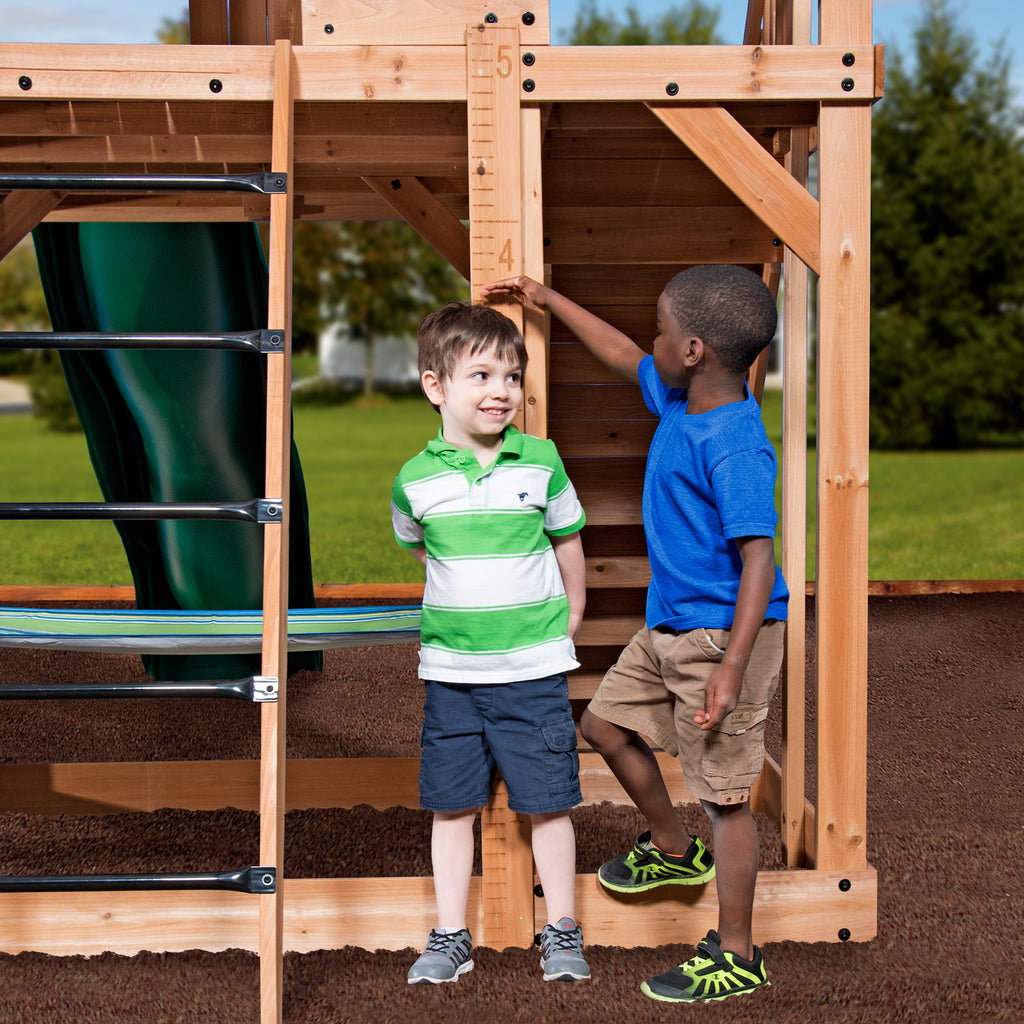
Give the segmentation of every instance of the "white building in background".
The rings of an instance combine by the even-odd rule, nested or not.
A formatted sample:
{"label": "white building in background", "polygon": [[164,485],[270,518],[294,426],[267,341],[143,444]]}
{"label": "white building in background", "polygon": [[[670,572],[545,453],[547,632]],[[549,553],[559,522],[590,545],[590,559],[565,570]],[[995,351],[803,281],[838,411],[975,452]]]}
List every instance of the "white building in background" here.
{"label": "white building in background", "polygon": [[[362,389],[364,378],[365,352],[363,343],[352,336],[346,326],[341,326],[320,336],[318,351],[321,380],[330,385]],[[419,383],[415,338],[392,338],[380,337],[373,344],[374,386],[385,389],[415,389]]]}

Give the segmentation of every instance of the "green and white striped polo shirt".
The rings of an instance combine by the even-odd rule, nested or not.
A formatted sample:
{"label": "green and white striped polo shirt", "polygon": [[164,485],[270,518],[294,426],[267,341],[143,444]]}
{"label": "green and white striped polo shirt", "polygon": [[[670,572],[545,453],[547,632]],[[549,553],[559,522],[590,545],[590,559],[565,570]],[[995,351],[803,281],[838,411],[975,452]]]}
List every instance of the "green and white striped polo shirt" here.
{"label": "green and white striped polo shirt", "polygon": [[393,488],[392,513],[396,541],[406,548],[427,547],[426,581],[421,622],[420,678],[446,682],[489,684],[544,677],[578,667],[571,640],[567,637],[568,602],[549,536],[569,535],[581,529],[586,517],[553,443],[508,427],[496,461],[484,471],[469,449],[458,450],[439,436],[400,469]]}

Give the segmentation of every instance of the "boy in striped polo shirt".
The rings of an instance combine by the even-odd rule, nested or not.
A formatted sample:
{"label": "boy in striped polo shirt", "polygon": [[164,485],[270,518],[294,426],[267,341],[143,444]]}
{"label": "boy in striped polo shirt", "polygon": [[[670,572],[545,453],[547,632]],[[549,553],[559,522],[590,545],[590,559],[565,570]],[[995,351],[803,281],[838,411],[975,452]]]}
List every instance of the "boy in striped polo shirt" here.
{"label": "boy in striped polo shirt", "polygon": [[419,366],[422,390],[442,417],[439,435],[401,468],[393,486],[392,515],[396,540],[425,566],[419,675],[426,682],[420,777],[421,806],[433,811],[432,855],[438,924],[408,976],[409,984],[454,981],[473,967],[466,912],[474,849],[473,828],[477,810],[486,803],[495,768],[507,783],[510,808],[531,818],[533,851],[550,919],[540,935],[544,980],[589,979],[580,929],[575,920],[575,839],[568,809],[581,802],[575,732],[565,672],[578,667],[573,646],[585,603],[584,562],[579,533],[586,519],[553,442],[522,434],[511,424],[523,404],[522,379],[528,359],[522,337],[514,322],[490,307],[452,302],[425,318],[419,329]]}

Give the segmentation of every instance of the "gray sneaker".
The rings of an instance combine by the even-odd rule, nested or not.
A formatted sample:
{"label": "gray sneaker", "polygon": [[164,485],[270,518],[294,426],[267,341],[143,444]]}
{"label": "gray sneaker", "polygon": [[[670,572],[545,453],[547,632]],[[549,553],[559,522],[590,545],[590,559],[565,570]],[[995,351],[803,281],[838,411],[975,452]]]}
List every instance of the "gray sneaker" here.
{"label": "gray sneaker", "polygon": [[472,944],[470,933],[466,928],[454,933],[444,935],[432,929],[425,951],[410,968],[407,979],[409,984],[434,984],[457,981],[460,976],[472,970],[474,966],[471,956]]}
{"label": "gray sneaker", "polygon": [[588,980],[590,976],[590,969],[583,955],[583,943],[581,929],[572,918],[564,917],[558,921],[556,925],[546,925],[540,934],[539,939],[542,954],[540,963],[544,973],[544,981],[565,981]]}

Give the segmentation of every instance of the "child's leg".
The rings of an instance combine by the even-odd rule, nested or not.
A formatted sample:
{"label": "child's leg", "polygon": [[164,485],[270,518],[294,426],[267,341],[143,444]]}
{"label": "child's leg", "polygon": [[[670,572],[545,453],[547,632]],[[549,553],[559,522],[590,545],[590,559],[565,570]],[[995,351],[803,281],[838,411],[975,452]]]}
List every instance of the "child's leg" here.
{"label": "child's leg", "polygon": [[751,926],[752,911],[759,859],[759,842],[756,825],[747,802],[719,806],[702,800],[702,804],[712,823],[713,829],[719,911],[718,931],[721,938],[721,947],[749,960],[753,957]]}
{"label": "child's leg", "polygon": [[638,809],[646,818],[651,834],[651,842],[665,854],[684,855],[691,843],[690,837],[683,829],[669,795],[656,759],[650,747],[638,733],[621,727],[598,717],[587,708],[583,712],[580,722],[580,733],[603,758]]}
{"label": "child's leg", "polygon": [[477,812],[475,808],[467,811],[451,813],[435,812],[433,819],[431,847],[438,925],[439,930],[456,930],[466,928],[468,891],[472,870],[474,849],[473,826]]}
{"label": "child's leg", "polygon": [[543,889],[549,924],[554,924],[566,917],[575,920],[575,890],[576,872],[575,839],[573,826],[568,811],[530,815],[532,826],[532,847],[534,860]]}

